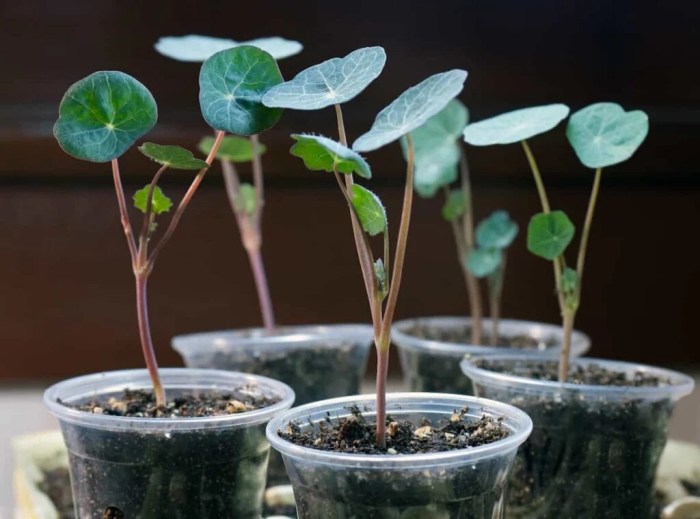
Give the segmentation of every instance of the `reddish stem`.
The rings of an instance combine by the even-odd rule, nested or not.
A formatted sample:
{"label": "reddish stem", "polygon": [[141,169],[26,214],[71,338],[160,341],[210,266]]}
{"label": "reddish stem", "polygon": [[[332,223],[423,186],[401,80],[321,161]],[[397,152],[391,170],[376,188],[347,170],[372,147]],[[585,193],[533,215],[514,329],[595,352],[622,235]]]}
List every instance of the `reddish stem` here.
{"label": "reddish stem", "polygon": [[269,288],[265,272],[260,246],[255,248],[247,249],[247,252],[253,275],[259,300],[259,304],[265,328],[269,331],[274,331],[275,327],[275,320],[274,313],[270,296]]}
{"label": "reddish stem", "polygon": [[158,367],[151,335],[148,313],[147,300],[147,289],[148,273],[136,273],[135,277],[136,283],[136,300],[139,331],[142,349],[147,368],[153,384],[156,401],[158,407],[164,407],[166,403],[165,392],[159,376]]}
{"label": "reddish stem", "polygon": [[383,449],[386,448],[386,383],[388,371],[389,357],[389,343],[385,345],[381,344],[377,344],[377,364],[376,387],[376,441],[379,447]]}

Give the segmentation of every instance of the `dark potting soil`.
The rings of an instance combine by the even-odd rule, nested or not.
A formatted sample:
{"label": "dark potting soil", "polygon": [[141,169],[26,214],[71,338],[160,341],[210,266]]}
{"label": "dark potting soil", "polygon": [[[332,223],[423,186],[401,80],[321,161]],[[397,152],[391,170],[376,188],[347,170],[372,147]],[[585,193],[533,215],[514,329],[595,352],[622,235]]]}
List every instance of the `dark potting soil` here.
{"label": "dark potting soil", "polygon": [[[471,344],[472,326],[468,325],[446,327],[424,324],[417,324],[405,331],[406,334],[420,338],[430,340],[460,344]],[[500,336],[496,342],[495,347],[506,347],[527,350],[542,350],[555,346],[556,342],[539,340],[527,335],[518,335],[516,336]],[[487,346],[492,345],[491,336],[488,330],[484,329],[482,333],[482,345]]]}
{"label": "dark potting soil", "polygon": [[73,498],[71,490],[69,471],[67,467],[61,467],[43,472],[43,479],[38,486],[41,491],[49,497],[58,512],[58,519],[74,519],[75,515],[73,505]]}
{"label": "dark potting soil", "polygon": [[318,429],[312,428],[305,430],[298,424],[290,424],[285,431],[280,431],[279,435],[290,442],[313,449],[356,454],[413,454],[441,452],[479,446],[497,441],[508,436],[508,430],[502,426],[501,421],[485,416],[476,421],[467,417],[468,408],[455,411],[449,419],[437,424],[433,424],[425,418],[418,425],[408,421],[395,421],[391,416],[387,416],[386,448],[378,447],[375,440],[376,421],[366,420],[359,408],[353,406],[351,415],[334,422],[328,417],[326,422],[321,422]]}
{"label": "dark potting soil", "polygon": [[[646,519],[654,516],[653,481],[660,456],[666,441],[666,430],[673,404],[667,399],[607,398],[563,391],[555,395],[536,391],[520,392],[507,388],[478,386],[479,395],[515,405],[530,415],[535,426],[529,438],[520,448],[513,467],[508,490],[506,517],[528,519],[597,519],[603,517],[626,519]],[[567,381],[576,384],[623,387],[656,387],[669,385],[672,381],[640,371],[630,375],[596,365],[581,366],[573,364]],[[556,382],[558,365],[556,361],[526,361],[513,366],[500,364],[497,360],[482,359],[476,364],[485,369]]]}
{"label": "dark potting soil", "polygon": [[153,392],[141,390],[133,390],[126,388],[120,397],[111,397],[87,401],[77,405],[63,404],[76,409],[96,414],[127,417],[170,418],[186,418],[205,417],[236,414],[259,409],[272,405],[278,401],[264,396],[253,394],[244,388],[225,393],[217,392],[204,392],[196,394],[181,395],[169,400],[165,406],[158,407]]}

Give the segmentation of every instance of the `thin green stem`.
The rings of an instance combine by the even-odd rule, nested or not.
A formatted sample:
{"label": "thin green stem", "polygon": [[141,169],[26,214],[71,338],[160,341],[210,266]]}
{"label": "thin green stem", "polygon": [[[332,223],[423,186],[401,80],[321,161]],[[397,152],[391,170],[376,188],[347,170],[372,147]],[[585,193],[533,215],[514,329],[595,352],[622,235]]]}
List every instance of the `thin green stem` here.
{"label": "thin green stem", "polygon": [[135,266],[137,257],[137,248],[131,224],[128,213],[123,187],[121,180],[119,167],[117,159],[113,159],[111,162],[113,177],[120,215],[122,225],[127,242],[132,262],[132,266]]}
{"label": "thin green stem", "polygon": [[595,177],[590,197],[579,247],[576,267],[577,275],[577,281],[575,295],[575,300],[577,304],[580,302],[581,286],[584,270],[588,242],[589,238],[602,176],[602,167],[595,170]]}
{"label": "thin green stem", "polygon": [[533,175],[536,185],[542,208],[544,213],[548,213],[551,211],[549,202],[540,171],[533,154],[526,140],[522,140],[521,143],[525,153]]}
{"label": "thin green stem", "polygon": [[255,189],[255,223],[257,227],[261,226],[264,204],[264,179],[262,163],[259,151],[260,149],[260,143],[258,135],[255,134],[250,136],[250,140],[253,153],[252,162],[253,178],[253,182]]}
{"label": "thin green stem", "polygon": [[501,309],[502,290],[506,271],[507,256],[504,250],[501,254],[501,262],[496,272],[488,278],[489,292],[489,299],[491,323],[491,346],[498,346]]}
{"label": "thin green stem", "polygon": [[140,265],[147,265],[147,257],[148,245],[151,232],[150,233],[151,225],[153,224],[155,215],[153,212],[153,198],[155,190],[161,176],[169,167],[164,165],[160,167],[154,176],[150,184],[147,198],[146,209],[144,213],[142,226],[139,236],[138,256]]}
{"label": "thin green stem", "polygon": [[560,359],[558,373],[558,380],[561,382],[565,382],[568,377],[570,355],[572,336],[575,318],[575,312],[565,309],[563,311],[563,340],[562,349],[560,353]]}

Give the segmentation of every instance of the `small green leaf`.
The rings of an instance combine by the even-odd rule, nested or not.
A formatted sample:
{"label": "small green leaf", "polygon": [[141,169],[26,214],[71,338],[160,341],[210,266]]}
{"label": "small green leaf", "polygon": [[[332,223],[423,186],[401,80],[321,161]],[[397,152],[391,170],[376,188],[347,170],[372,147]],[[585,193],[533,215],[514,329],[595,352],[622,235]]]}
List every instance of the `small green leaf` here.
{"label": "small green leaf", "polygon": [[[217,154],[216,158],[222,160],[227,160],[231,162],[238,163],[248,162],[252,160],[253,156],[252,144],[250,140],[242,137],[227,135],[222,141]],[[215,137],[207,136],[201,139],[198,146],[199,150],[206,155],[210,153],[215,141]],[[266,146],[261,143],[258,148],[258,152],[261,156],[266,150]]]}
{"label": "small green leaf", "polygon": [[[159,186],[156,186],[153,192],[152,205],[152,210],[153,214],[157,215],[168,212],[172,206],[172,202],[163,192]],[[134,206],[142,212],[146,214],[148,199],[148,195],[150,191],[150,184],[147,184],[145,187],[137,191],[133,196]]]}
{"label": "small green leaf", "polygon": [[619,105],[614,103],[597,103],[584,108],[573,114],[569,120],[567,128],[567,138],[574,149],[579,159],[588,168],[603,168],[622,162],[630,158],[647,136],[649,128],[648,118],[645,112],[639,110],[627,112]]}
{"label": "small green leaf", "polygon": [[378,289],[381,302],[384,300],[388,292],[387,276],[385,266],[381,258],[378,258],[374,263],[374,268],[377,281]]}
{"label": "small green leaf", "polygon": [[522,141],[553,129],[569,115],[569,108],[563,104],[553,104],[516,110],[484,120],[470,124],[464,129],[463,136],[466,142],[475,146],[486,146],[498,144],[508,144]]}
{"label": "small green leaf", "polygon": [[407,90],[378,114],[370,130],[355,141],[352,146],[354,150],[362,152],[372,151],[392,142],[421,126],[429,119],[440,111],[455,97],[462,91],[467,75],[467,71],[455,69],[447,72],[436,74]]}
{"label": "small green leaf", "polygon": [[[414,176],[414,187],[416,191],[420,196],[428,198],[434,196],[438,189],[442,187],[450,184],[456,180],[458,175],[458,170],[457,163],[453,163],[454,151],[448,148],[442,148],[440,152],[433,155],[431,159],[425,160],[417,161],[415,165]],[[457,155],[457,161],[460,159]]]}
{"label": "small green leaf", "polygon": [[274,58],[279,60],[299,53],[304,48],[299,42],[278,37],[270,37],[240,42],[234,40],[197,35],[188,35],[184,36],[175,36],[161,37],[154,46],[157,52],[165,56],[179,61],[192,62],[203,62],[217,52],[242,45],[251,45],[259,48],[269,53]]}
{"label": "small green leaf", "polygon": [[462,216],[466,207],[464,195],[463,191],[460,189],[455,189],[450,191],[449,195],[442,209],[442,215],[445,220],[451,221]]}
{"label": "small green leaf", "polygon": [[202,66],[199,79],[200,87],[199,99],[201,111],[206,122],[214,129],[241,135],[251,135],[259,133],[275,125],[281,117],[282,109],[264,107],[261,101],[262,97],[269,88],[282,82],[282,77],[277,64],[270,54],[256,47],[245,45],[218,52],[206,60]]}
{"label": "small green leaf", "polygon": [[380,200],[375,194],[358,184],[352,186],[351,200],[357,216],[365,232],[372,236],[386,232],[388,224],[385,210]]}
{"label": "small green leaf", "polygon": [[509,246],[518,234],[518,227],[517,223],[510,219],[509,215],[506,211],[500,210],[494,212],[486,219],[479,223],[476,229],[476,243],[481,248],[505,249]]}
{"label": "small green leaf", "polygon": [[467,257],[467,268],[476,278],[484,278],[494,273],[500,267],[502,260],[502,254],[500,250],[488,248],[478,248],[470,251]]}
{"label": "small green leaf", "polygon": [[566,293],[573,293],[577,289],[578,281],[578,276],[576,270],[566,266],[562,274],[561,282],[562,286],[562,290]]}
{"label": "small green leaf", "polygon": [[561,211],[553,211],[549,213],[540,213],[533,216],[529,223],[527,239],[527,246],[529,251],[538,256],[548,260],[553,260],[563,253],[572,240],[575,232],[575,227],[565,213]]}
{"label": "small green leaf", "polygon": [[364,158],[356,152],[337,142],[322,136],[303,134],[292,134],[292,138],[297,141],[290,150],[291,154],[302,159],[309,170],[316,171],[338,172],[345,174],[356,173],[363,178],[371,178],[371,170]]}
{"label": "small green leaf", "polygon": [[147,142],[142,145],[138,148],[141,153],[158,163],[171,169],[194,170],[199,170],[210,167],[204,160],[195,158],[189,150],[178,146],[168,145],[163,145]]}
{"label": "small green leaf", "polygon": [[356,50],[342,58],[334,58],[304,70],[298,74],[291,80],[276,86],[267,91],[263,99],[264,106],[302,110],[316,110],[332,105],[344,103],[352,99],[364,90],[382,72],[386,59],[386,55],[384,49],[380,47],[368,47]]}
{"label": "small green leaf", "polygon": [[132,77],[121,72],[105,71],[94,73],[72,85],[64,95],[59,108],[59,117],[54,126],[53,133],[63,151],[76,158],[94,162],[107,162],[120,156],[155,125],[157,118],[157,106],[151,94],[145,86]]}
{"label": "small green leaf", "polygon": [[256,191],[254,186],[248,183],[244,183],[240,185],[238,195],[234,201],[234,204],[237,212],[243,213],[247,215],[253,215],[256,210]]}

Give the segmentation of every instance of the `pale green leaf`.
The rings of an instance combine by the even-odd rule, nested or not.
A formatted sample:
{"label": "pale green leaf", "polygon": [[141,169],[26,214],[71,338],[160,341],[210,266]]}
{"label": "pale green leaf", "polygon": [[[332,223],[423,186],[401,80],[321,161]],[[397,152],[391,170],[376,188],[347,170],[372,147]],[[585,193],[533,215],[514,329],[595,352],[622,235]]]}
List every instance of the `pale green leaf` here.
{"label": "pale green leaf", "polygon": [[301,110],[316,110],[332,105],[345,103],[358,95],[373,81],[377,78],[383,69],[386,59],[384,49],[380,47],[368,47],[356,50],[344,57],[331,59],[302,71],[291,80],[271,88],[264,96],[263,102],[267,107],[287,108]]}
{"label": "pale green leaf", "polygon": [[576,270],[566,266],[562,274],[561,280],[562,290],[566,293],[572,293],[576,290],[578,283],[578,276]]}
{"label": "pale green leaf", "polygon": [[449,195],[442,209],[442,215],[445,220],[451,221],[462,216],[465,210],[466,206],[463,190],[459,189],[455,189],[450,191]]}
{"label": "pale green leaf", "polygon": [[561,255],[572,240],[575,232],[575,228],[573,224],[565,213],[561,211],[553,211],[549,213],[540,213],[533,216],[529,223],[527,239],[527,246],[529,251],[538,256],[548,260],[552,260]]}
{"label": "pale green leaf", "polygon": [[204,63],[200,72],[200,89],[199,98],[201,110],[205,120],[214,129],[241,135],[252,135],[262,132],[277,123],[283,111],[279,109],[265,107],[261,102],[262,97],[269,88],[282,82],[282,77],[276,62],[268,53],[252,46],[238,46],[215,54]]}
{"label": "pale green leaf", "polygon": [[59,117],[53,128],[54,135],[63,150],[70,155],[79,159],[95,162],[107,162],[120,156],[155,125],[157,118],[157,109],[155,101],[146,87],[134,78],[121,72],[105,71],[94,73],[72,85],[64,95],[59,108]]}
{"label": "pale green leaf", "polygon": [[648,116],[644,112],[639,110],[627,112],[619,105],[614,103],[597,103],[584,108],[575,113],[570,117],[567,129],[567,136],[579,159],[588,168],[603,168],[625,161],[631,157],[647,136],[649,128]]}
{"label": "pale green leaf", "polygon": [[312,171],[317,171],[321,170],[346,174],[356,173],[365,178],[371,178],[371,170],[365,159],[356,152],[337,142],[322,136],[303,134],[293,134],[292,138],[297,141],[291,148],[290,153],[295,156],[303,159],[305,166]]}
{"label": "pale green leaf", "polygon": [[510,246],[512,242],[518,234],[518,224],[512,220],[507,212],[502,210],[498,210],[493,212],[489,217],[480,222],[476,229],[476,243],[481,248],[504,249]]}
{"label": "pale green leaf", "polygon": [[237,212],[243,213],[249,215],[254,215],[256,208],[256,192],[255,187],[248,183],[244,183],[240,185],[238,195],[233,202]]}
{"label": "pale green leaf", "polygon": [[278,37],[269,37],[240,42],[230,39],[212,37],[200,35],[187,35],[183,36],[174,36],[160,37],[154,47],[159,53],[165,56],[179,61],[192,62],[203,62],[216,53],[231,48],[242,45],[251,45],[259,48],[267,52],[274,58],[279,60],[299,53],[304,48],[299,42]]}
{"label": "pale green leaf", "polygon": [[[218,150],[216,158],[222,160],[226,160],[236,163],[248,162],[252,160],[253,156],[252,145],[250,139],[236,136],[227,135],[222,141]],[[206,155],[210,153],[215,141],[215,137],[207,136],[200,140],[198,147],[200,151]],[[258,148],[258,152],[261,156],[266,150],[266,146],[261,143]]]}
{"label": "pale green leaf", "polygon": [[467,268],[476,278],[483,278],[495,273],[501,264],[502,260],[502,254],[500,250],[488,248],[479,248],[471,250],[467,257]]}
{"label": "pale green leaf", "polygon": [[459,149],[455,147],[448,147],[447,146],[435,150],[435,152],[429,155],[422,155],[420,159],[416,158],[414,174],[414,188],[419,195],[425,197],[432,197],[441,188],[450,184],[456,180],[458,176]]}
{"label": "pale green leaf", "polygon": [[375,277],[376,275],[378,289],[380,300],[384,300],[388,292],[387,274],[383,260],[380,258],[374,262]]}
{"label": "pale green leaf", "polygon": [[516,110],[474,123],[469,124],[464,130],[463,135],[466,142],[475,146],[485,146],[499,144],[508,144],[522,141],[553,129],[569,115],[569,108],[563,104],[552,104]]}
{"label": "pale green leaf", "polygon": [[138,148],[141,153],[158,163],[171,169],[194,170],[199,170],[210,167],[204,160],[195,158],[189,150],[178,146],[168,145],[163,145],[147,142],[142,145]]}
{"label": "pale green leaf", "polygon": [[[172,206],[172,202],[163,192],[159,186],[156,186],[153,191],[152,204],[152,210],[153,214],[157,215],[168,212]],[[135,207],[139,210],[144,213],[147,211],[148,196],[150,191],[150,183],[143,188],[137,191],[133,196],[133,202]]]}
{"label": "pale green leaf", "polygon": [[375,194],[358,184],[352,185],[351,200],[353,207],[363,229],[366,232],[371,236],[386,232],[388,224],[385,209],[379,198]]}
{"label": "pale green leaf", "polygon": [[354,150],[362,152],[372,151],[396,140],[424,124],[427,120],[443,109],[449,102],[461,92],[467,76],[467,71],[455,69],[447,72],[436,74],[407,90],[378,114],[371,129],[355,141],[352,146]]}

